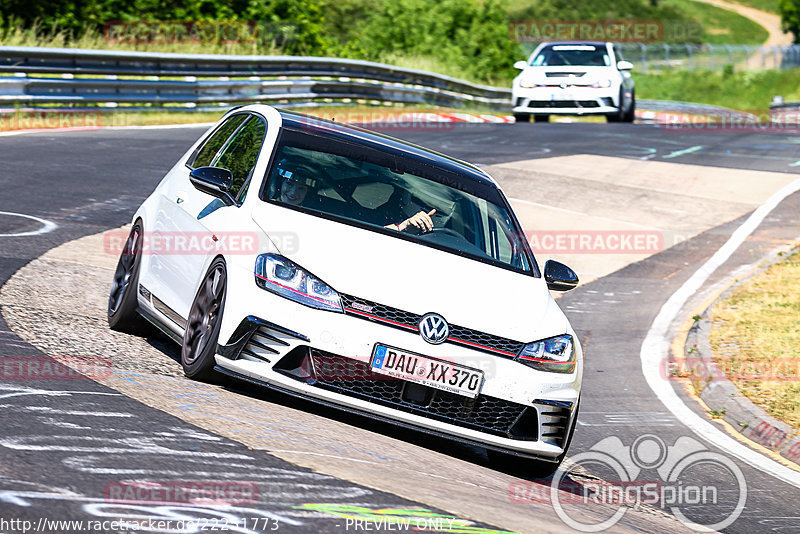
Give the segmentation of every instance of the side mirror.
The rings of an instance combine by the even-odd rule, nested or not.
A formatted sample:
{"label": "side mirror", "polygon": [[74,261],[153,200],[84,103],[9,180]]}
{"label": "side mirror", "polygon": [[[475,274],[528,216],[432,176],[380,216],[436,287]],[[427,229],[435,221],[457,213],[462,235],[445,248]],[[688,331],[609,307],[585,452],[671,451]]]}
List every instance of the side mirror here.
{"label": "side mirror", "polygon": [[527,62],[525,61],[518,61],[514,63],[513,67],[516,69],[520,70],[524,70],[527,66]]}
{"label": "side mirror", "polygon": [[567,291],[576,287],[579,281],[577,274],[569,267],[559,262],[552,260],[548,260],[545,265],[544,272],[544,276],[548,289],[556,291]]}
{"label": "side mirror", "polygon": [[195,188],[203,192],[221,199],[228,206],[236,204],[235,200],[229,192],[233,184],[233,177],[231,171],[227,169],[218,167],[200,167],[191,171],[190,176],[190,181]]}
{"label": "side mirror", "polygon": [[618,61],[617,66],[618,70],[632,70],[633,68],[633,64],[627,61]]}

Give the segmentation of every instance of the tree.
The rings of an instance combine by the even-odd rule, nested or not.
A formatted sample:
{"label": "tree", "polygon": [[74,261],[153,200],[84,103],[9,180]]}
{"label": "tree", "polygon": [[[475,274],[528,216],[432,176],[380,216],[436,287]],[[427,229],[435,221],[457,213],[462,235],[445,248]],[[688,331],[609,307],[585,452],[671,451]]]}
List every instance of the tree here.
{"label": "tree", "polygon": [[781,14],[783,30],[786,32],[791,32],[794,36],[794,44],[800,44],[800,0],[779,0],[779,10]]}

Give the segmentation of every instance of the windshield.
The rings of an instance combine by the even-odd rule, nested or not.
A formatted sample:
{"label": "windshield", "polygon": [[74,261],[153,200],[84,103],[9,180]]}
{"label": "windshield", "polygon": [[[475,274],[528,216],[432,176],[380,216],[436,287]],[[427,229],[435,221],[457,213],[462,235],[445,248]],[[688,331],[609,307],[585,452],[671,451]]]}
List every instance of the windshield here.
{"label": "windshield", "polygon": [[610,66],[611,63],[607,49],[604,45],[553,45],[543,48],[537,55],[531,64],[533,66]]}
{"label": "windshield", "polygon": [[[262,195],[262,199],[363,227],[525,273],[532,273],[531,254],[499,191],[493,186],[453,172],[392,153],[316,135],[285,129],[282,133]],[[432,229],[422,224],[418,227],[406,222],[421,212],[429,217]]]}

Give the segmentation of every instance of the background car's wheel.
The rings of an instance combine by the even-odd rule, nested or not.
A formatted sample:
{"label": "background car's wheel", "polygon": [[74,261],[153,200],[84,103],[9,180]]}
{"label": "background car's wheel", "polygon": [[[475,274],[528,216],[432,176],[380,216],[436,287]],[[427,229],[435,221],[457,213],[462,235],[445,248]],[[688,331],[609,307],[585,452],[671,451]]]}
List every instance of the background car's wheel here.
{"label": "background car's wheel", "polygon": [[143,225],[141,220],[137,220],[132,227],[119,258],[113,278],[108,301],[107,315],[110,328],[114,330],[134,334],[143,333],[147,328],[147,324],[137,311],[138,306],[137,299],[138,283],[142,252],[143,232]]}
{"label": "background car's wheel", "polygon": [[491,463],[498,466],[507,471],[515,473],[522,476],[528,476],[534,478],[545,478],[551,476],[559,467],[565,458],[573,437],[578,415],[579,405],[578,401],[569,431],[566,439],[563,453],[557,457],[555,462],[549,462],[524,458],[494,450],[487,449],[487,454]]}
{"label": "background car's wheel", "polygon": [[628,109],[625,113],[623,119],[624,122],[632,123],[635,119],[635,110],[636,106],[635,99],[635,92],[632,92],[630,105]]}
{"label": "background car's wheel", "polygon": [[515,122],[521,123],[519,122],[529,122],[530,120],[530,115],[528,114],[519,114],[516,113],[514,114]]}
{"label": "background car's wheel", "polygon": [[615,112],[607,114],[606,117],[607,122],[621,122],[625,120],[624,97],[624,93],[623,88],[620,88],[618,100],[618,108]]}
{"label": "background car's wheel", "polygon": [[184,334],[181,355],[181,362],[186,376],[201,380],[207,380],[213,376],[214,359],[221,325],[221,318],[224,308],[226,295],[227,279],[226,265],[221,257],[213,261],[201,283],[196,296],[190,310],[186,329]]}
{"label": "background car's wheel", "polygon": [[543,115],[539,114],[541,115],[534,115],[534,121],[538,123],[547,122],[549,122],[549,115]]}

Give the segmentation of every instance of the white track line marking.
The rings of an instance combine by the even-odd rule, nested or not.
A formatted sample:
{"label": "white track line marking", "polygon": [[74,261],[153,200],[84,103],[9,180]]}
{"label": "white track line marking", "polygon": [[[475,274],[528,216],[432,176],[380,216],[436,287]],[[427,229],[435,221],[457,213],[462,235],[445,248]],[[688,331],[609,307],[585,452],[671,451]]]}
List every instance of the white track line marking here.
{"label": "white track line marking", "polygon": [[19,213],[0,211],[0,215],[15,216],[25,218],[36,221],[43,225],[41,228],[33,231],[16,233],[6,234],[0,234],[0,237],[17,237],[38,235],[50,232],[56,229],[58,225],[50,221],[33,216]]}
{"label": "white track line marking", "polygon": [[512,197],[507,197],[509,201],[539,207],[555,210],[565,213],[590,217],[601,220],[653,230],[663,231],[663,229],[651,226],[603,216],[595,215],[579,211],[569,209],[536,202]]}
{"label": "white track line marking", "polygon": [[682,422],[700,437],[757,469],[800,489],[800,473],[782,465],[739,442],[690,409],[675,392],[670,381],[661,376],[660,364],[669,354],[670,343],[668,339],[669,327],[690,297],[697,292],[714,271],[720,267],[756,229],[773,209],[788,196],[800,190],[800,178],[788,184],[772,195],[765,203],[755,210],[741,226],[737,228],[725,244],[690,277],[665,303],[654,320],[642,344],[640,355],[643,374],[649,386],[661,402]]}

